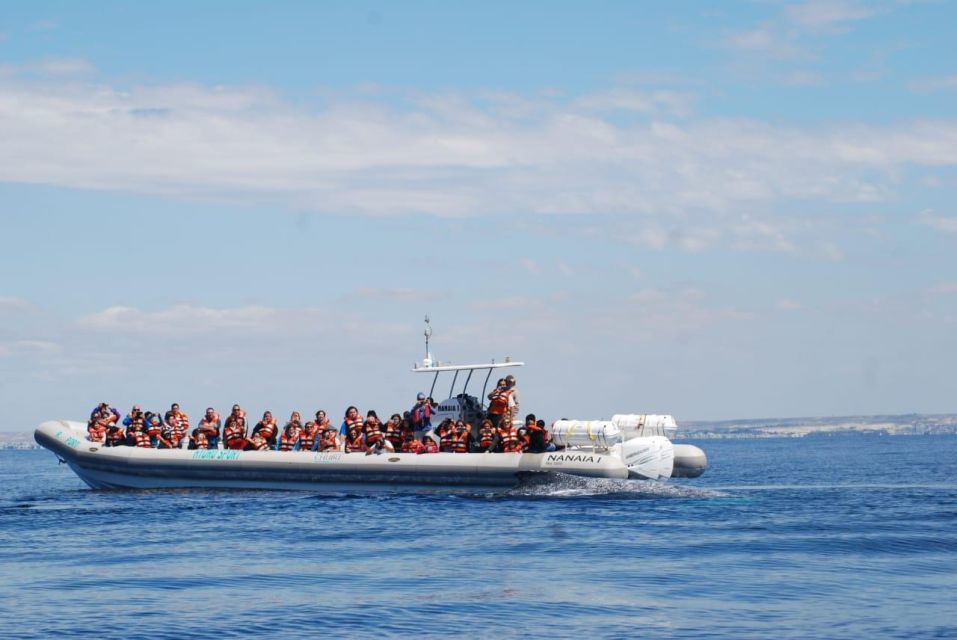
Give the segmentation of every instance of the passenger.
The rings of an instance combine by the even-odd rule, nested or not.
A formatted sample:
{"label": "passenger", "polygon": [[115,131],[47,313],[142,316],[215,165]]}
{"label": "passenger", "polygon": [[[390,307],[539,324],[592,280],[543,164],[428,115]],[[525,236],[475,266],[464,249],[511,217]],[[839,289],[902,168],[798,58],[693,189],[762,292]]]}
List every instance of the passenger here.
{"label": "passenger", "polygon": [[313,451],[317,450],[319,444],[320,428],[318,424],[314,421],[309,421],[304,426],[300,438],[300,450],[309,451]]}
{"label": "passenger", "polygon": [[325,421],[325,426],[320,434],[319,445],[319,451],[324,452],[333,452],[340,451],[341,449],[337,430],[330,425],[328,420]]}
{"label": "passenger", "polygon": [[365,441],[365,435],[362,426],[360,417],[358,423],[353,421],[348,428],[344,441],[344,449],[346,453],[359,452],[365,452],[367,448]]}
{"label": "passenger", "polygon": [[287,451],[300,450],[301,446],[301,436],[302,430],[301,417],[298,411],[293,411],[289,420],[285,426],[277,444],[277,450],[282,451]]}
{"label": "passenger", "polygon": [[320,431],[325,430],[330,425],[330,421],[325,411],[320,409],[315,414],[315,420]]}
{"label": "passenger", "polygon": [[126,446],[142,446],[140,441],[150,442],[146,434],[144,413],[138,409],[136,413],[124,420],[126,427]]}
{"label": "passenger", "polygon": [[503,378],[498,380],[495,389],[488,394],[489,404],[487,412],[487,416],[497,430],[501,421],[508,409],[508,399],[506,385],[506,380]]}
{"label": "passenger", "polygon": [[279,429],[273,416],[270,411],[265,411],[260,421],[255,426],[252,433],[261,435],[272,448],[276,448],[276,441]]}
{"label": "passenger", "polygon": [[[183,434],[176,428],[172,425],[164,423],[160,420],[160,435],[158,439],[158,448],[163,449],[176,449],[181,448],[183,439]],[[158,420],[160,416],[155,416]]]}
{"label": "passenger", "polygon": [[[199,422],[198,427],[206,436],[210,449],[217,449],[219,446],[221,421],[218,413],[211,407],[207,408],[203,418]],[[183,428],[184,432],[188,429],[188,418],[186,418]],[[182,423],[182,416],[180,420]]]}
{"label": "passenger", "polygon": [[[450,419],[444,419],[435,430],[435,434],[439,439],[438,448],[439,452],[452,452],[453,448],[453,435],[454,425]],[[422,437],[427,439],[427,435]]]}
{"label": "passenger", "polygon": [[499,438],[498,433],[490,420],[486,419],[481,422],[478,432],[478,436],[476,444],[476,451],[486,453],[494,452],[497,448],[499,443]]}
{"label": "passenger", "polygon": [[435,441],[430,436],[424,435],[426,436],[422,436],[421,441],[422,449],[418,452],[423,454],[432,453],[438,453],[439,449]]}
{"label": "passenger", "polygon": [[541,453],[546,450],[547,436],[544,421],[537,421],[535,414],[527,414],[525,421],[525,428],[528,439],[527,451],[530,453]]}
{"label": "passenger", "polygon": [[88,439],[92,442],[103,444],[105,444],[108,427],[110,423],[108,418],[102,414],[98,414],[95,418],[91,418],[88,423]]}
{"label": "passenger", "polygon": [[537,421],[537,424],[544,433],[546,443],[544,451],[547,452],[552,452],[558,449],[553,441],[551,432],[547,430],[545,421],[541,419]]}
{"label": "passenger", "polygon": [[269,443],[263,435],[261,431],[258,432],[254,431],[253,433],[245,442],[244,450],[249,451],[253,450],[260,451],[272,449]]}
{"label": "passenger", "polygon": [[179,420],[176,416],[170,416],[169,420],[165,421],[169,429],[170,436],[168,439],[176,444],[174,448],[179,448],[182,442],[189,440],[189,433],[187,429],[182,426]]}
{"label": "passenger", "polygon": [[200,427],[195,428],[190,436],[188,448],[194,450],[206,450],[211,448],[206,434]]}
{"label": "passenger", "polygon": [[[105,436],[104,446],[109,447],[125,446],[126,442],[126,437],[122,426],[116,423],[109,423]],[[109,422],[109,418],[105,420]]]}
{"label": "passenger", "polygon": [[452,453],[468,453],[470,449],[471,431],[471,426],[462,420],[458,420],[452,432]]}
{"label": "passenger", "polygon": [[[164,416],[164,421],[168,424],[172,424],[171,420],[175,421],[178,428],[184,435],[189,432],[190,425],[188,416],[180,410],[180,407],[178,403],[173,403],[170,409]],[[218,445],[218,428],[217,430],[217,443]]]}
{"label": "passenger", "polygon": [[402,420],[398,413],[392,415],[384,426],[383,431],[385,439],[391,444],[394,450],[398,451],[401,449],[404,439],[402,428]]}
{"label": "passenger", "polygon": [[148,412],[146,414],[146,432],[149,438],[151,446],[154,448],[159,448],[162,433],[163,423],[159,415]]}
{"label": "passenger", "polygon": [[120,413],[117,409],[113,408],[107,403],[100,403],[97,407],[92,410],[90,416],[91,419],[98,415],[102,415],[107,420],[108,424],[114,424],[119,422],[120,418]]}
{"label": "passenger", "polygon": [[352,427],[357,426],[362,430],[363,426],[363,421],[356,406],[349,406],[346,411],[344,419],[339,430],[339,435],[345,440]]}
{"label": "passenger", "polygon": [[371,449],[376,448],[377,451],[381,443],[384,439],[384,437],[378,417],[374,410],[370,410],[367,414],[366,420],[364,425],[365,441],[367,448]]}
{"label": "passenger", "polygon": [[426,397],[422,391],[417,394],[417,400],[410,412],[410,418],[413,429],[416,434],[416,438],[420,438],[424,434],[432,430],[431,418],[435,415],[438,406],[431,397]]}
{"label": "passenger", "polygon": [[[223,434],[224,448],[234,450],[244,450],[247,444],[247,427],[245,417],[238,415],[230,415],[223,429]],[[213,448],[212,441],[209,448]],[[208,437],[208,432],[204,431]]]}
{"label": "passenger", "polygon": [[416,440],[412,431],[408,431],[403,437],[403,442],[400,449],[401,453],[413,453],[418,454],[424,452],[424,446],[422,442]]}
{"label": "passenger", "polygon": [[516,428],[509,422],[502,423],[498,430],[501,451],[507,453],[518,453],[522,452],[523,446]]}
{"label": "passenger", "polygon": [[383,436],[372,444],[367,444],[367,448],[366,455],[386,453],[394,453],[396,450],[390,441],[386,440]]}
{"label": "passenger", "polygon": [[122,424],[128,428],[135,420],[139,420],[143,423],[145,423],[145,416],[139,405],[134,405],[131,410],[129,414],[123,419]]}

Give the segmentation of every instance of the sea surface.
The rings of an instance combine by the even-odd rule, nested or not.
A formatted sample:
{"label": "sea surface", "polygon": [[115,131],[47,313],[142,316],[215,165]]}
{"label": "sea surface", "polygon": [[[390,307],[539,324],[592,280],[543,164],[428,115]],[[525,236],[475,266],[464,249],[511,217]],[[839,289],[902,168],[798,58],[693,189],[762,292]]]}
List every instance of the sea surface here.
{"label": "sea surface", "polygon": [[0,638],[132,638],[331,637],[768,638],[957,638],[957,437],[836,436],[783,439],[701,441],[712,466],[702,478],[662,484],[566,478],[527,484],[506,492],[451,495],[421,492],[377,497],[258,491],[92,491],[46,451],[0,451]]}

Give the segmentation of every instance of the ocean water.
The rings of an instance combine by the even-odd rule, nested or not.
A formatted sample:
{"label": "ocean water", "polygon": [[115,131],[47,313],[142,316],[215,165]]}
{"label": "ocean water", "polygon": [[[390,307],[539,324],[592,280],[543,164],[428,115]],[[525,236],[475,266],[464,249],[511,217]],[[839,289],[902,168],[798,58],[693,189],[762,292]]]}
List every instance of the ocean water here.
{"label": "ocean water", "polygon": [[46,451],[0,451],[0,638],[88,637],[93,638],[365,637],[786,638],[957,638],[957,437],[844,436],[791,439],[703,441],[712,466],[703,478],[661,484],[567,478],[527,484],[505,492],[446,495],[425,492],[383,497],[252,491],[92,491]]}

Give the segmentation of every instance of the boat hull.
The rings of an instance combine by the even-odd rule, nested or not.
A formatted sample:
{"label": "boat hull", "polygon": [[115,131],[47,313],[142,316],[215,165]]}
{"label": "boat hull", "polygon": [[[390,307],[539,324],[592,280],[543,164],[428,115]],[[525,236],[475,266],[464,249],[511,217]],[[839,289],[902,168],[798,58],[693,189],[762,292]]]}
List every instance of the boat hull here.
{"label": "boat hull", "polygon": [[516,485],[525,474],[569,474],[578,476],[626,479],[630,472],[620,458],[602,453],[578,450],[536,454],[439,453],[422,455],[395,453],[378,454],[215,450],[164,450],[130,447],[105,447],[86,439],[85,424],[77,422],[51,421],[40,424],[35,433],[36,442],[55,454],[91,487],[134,489],[199,488],[272,489],[322,491],[400,491],[432,488],[443,491],[479,487],[508,487]]}

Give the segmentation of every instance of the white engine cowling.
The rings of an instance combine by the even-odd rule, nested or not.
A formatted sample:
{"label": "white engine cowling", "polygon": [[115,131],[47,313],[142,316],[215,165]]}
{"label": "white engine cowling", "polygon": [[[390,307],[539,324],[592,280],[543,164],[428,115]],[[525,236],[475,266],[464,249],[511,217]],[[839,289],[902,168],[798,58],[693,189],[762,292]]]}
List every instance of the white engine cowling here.
{"label": "white engine cowling", "polygon": [[630,477],[655,480],[670,478],[673,472],[675,451],[671,441],[662,436],[632,438],[611,448],[611,453],[620,456],[628,470]]}

